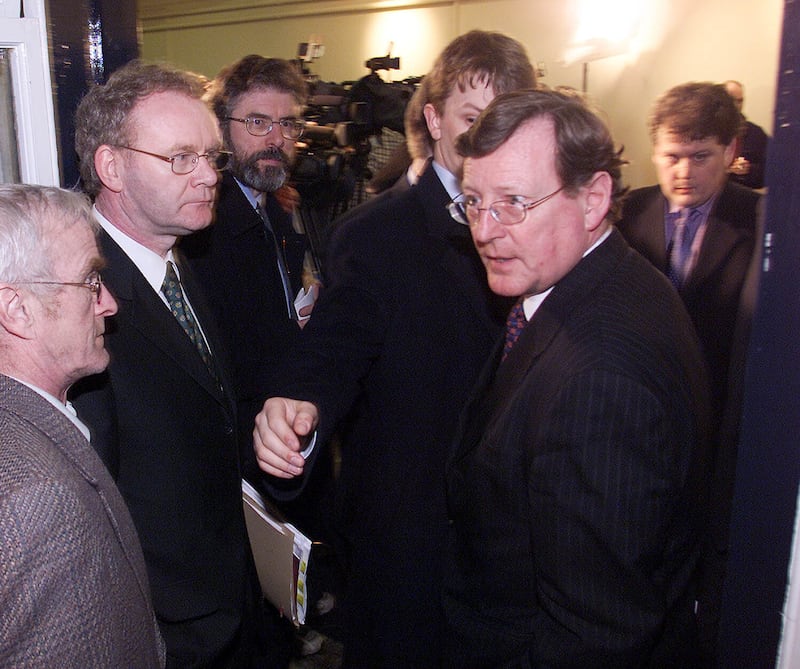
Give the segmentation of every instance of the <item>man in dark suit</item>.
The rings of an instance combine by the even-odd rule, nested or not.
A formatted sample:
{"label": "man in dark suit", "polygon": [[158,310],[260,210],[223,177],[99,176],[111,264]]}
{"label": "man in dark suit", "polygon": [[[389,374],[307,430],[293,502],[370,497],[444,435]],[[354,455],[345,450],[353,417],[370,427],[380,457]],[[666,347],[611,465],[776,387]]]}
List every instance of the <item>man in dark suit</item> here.
{"label": "man in dark suit", "polygon": [[[707,83],[688,83],[672,88],[656,102],[650,122],[654,164],[660,184],[633,191],[626,201],[618,227],[629,243],[657,268],[671,277],[696,327],[709,368],[715,419],[717,424],[724,409],[728,383],[729,355],[742,286],[753,253],[758,195],[727,180],[727,169],[734,157],[739,116],[734,104],[723,86]],[[678,260],[682,265],[676,272],[676,233],[682,213],[687,216],[681,240],[683,255]]]}
{"label": "man in dark suit", "polygon": [[[731,411],[728,398],[729,388],[740,383],[731,377],[731,351],[738,320],[742,289],[753,256],[759,194],[728,180],[728,169],[736,154],[740,113],[723,85],[707,83],[686,83],[670,89],[656,101],[650,120],[653,157],[659,184],[634,191],[626,202],[619,228],[629,243],[656,267],[671,278],[695,326],[710,375],[712,398],[712,435],[715,454],[714,481],[718,472],[734,473],[736,446],[722,439],[720,429],[723,417]],[[699,609],[703,643],[707,654],[713,646],[727,552],[727,530],[732,484],[714,489],[709,531],[710,551],[704,573]],[[744,368],[742,360],[735,367],[741,374]]]}
{"label": "man in dark suit", "polygon": [[[240,425],[239,434],[243,474],[256,488],[262,488],[252,446],[252,432],[255,416],[262,407],[269,379],[297,337],[310,311],[310,306],[295,308],[295,298],[303,287],[303,271],[307,245],[305,235],[295,232],[291,213],[286,211],[275,192],[284,187],[296,155],[295,142],[304,130],[301,115],[306,100],[307,86],[295,64],[285,60],[249,55],[223,69],[212,83],[208,97],[221,128],[226,148],[231,151],[231,161],[222,178],[214,224],[182,240],[181,247],[197,276],[221,330],[232,364],[232,381],[237,399]],[[302,500],[290,507],[292,519],[308,533],[315,533],[313,509],[305,508]]]}
{"label": "man in dark suit", "polygon": [[466,407],[446,476],[455,550],[444,596],[450,631],[446,665],[460,668],[509,666],[614,667],[694,666],[693,573],[698,558],[706,451],[707,389],[699,349],[687,314],[666,279],[627,245],[613,226],[623,193],[620,175],[622,161],[604,124],[580,99],[554,92],[526,91],[497,97],[457,145],[465,158],[461,210],[485,266],[491,290],[505,296],[521,296],[510,315],[506,340],[484,371],[473,398]]}
{"label": "man in dark suit", "polygon": [[0,665],[6,667],[164,667],[164,648],[153,611],[145,564],[133,521],[115,484],[88,441],[89,429],[78,419],[66,399],[68,388],[81,377],[104,370],[110,358],[104,347],[105,319],[118,310],[113,297],[104,288],[99,272],[103,264],[95,236],[97,228],[87,199],[80,194],[42,186],[0,185],[0,398]]}
{"label": "man in dark suit", "polygon": [[[284,478],[306,476],[334,428],[343,428],[340,492],[340,526],[348,541],[349,572],[345,598],[344,665],[350,667],[436,667],[440,661],[443,623],[440,602],[447,524],[443,479],[445,460],[460,408],[502,326],[502,310],[490,295],[467,230],[449,218],[445,205],[457,192],[461,160],[454,151],[455,139],[497,93],[535,85],[534,73],[521,44],[498,33],[472,31],[451,42],[422,83],[429,98],[419,108],[433,147],[433,160],[415,187],[368,202],[336,230],[330,247],[326,286],[299,343],[280,370],[263,411],[257,418],[256,449],[265,472]],[[318,438],[305,463],[300,444],[319,422]]]}
{"label": "man in dark suit", "polygon": [[149,572],[155,610],[167,646],[167,667],[248,667],[285,666],[289,659],[265,637],[264,610],[244,525],[236,434],[236,416],[221,340],[198,284],[176,249],[177,239],[211,224],[218,173],[227,160],[215,118],[201,98],[204,88],[199,77],[163,66],[133,62],[116,71],[105,85],[91,89],[76,112],[76,142],[85,187],[95,198],[95,214],[102,226],[101,245],[108,264],[105,281],[120,305],[106,338],[112,360],[106,374],[88,378],[74,394],[79,413],[95,432],[94,444],[114,476],[137,526]]}

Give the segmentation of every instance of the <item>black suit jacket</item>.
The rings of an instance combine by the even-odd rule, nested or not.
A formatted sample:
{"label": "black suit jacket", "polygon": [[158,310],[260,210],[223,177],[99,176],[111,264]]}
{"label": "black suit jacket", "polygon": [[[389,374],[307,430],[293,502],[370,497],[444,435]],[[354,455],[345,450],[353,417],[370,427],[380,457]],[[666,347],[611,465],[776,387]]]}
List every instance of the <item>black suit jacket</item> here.
{"label": "black suit jacket", "polygon": [[691,666],[693,648],[693,572],[697,561],[706,461],[707,386],[691,324],[673,289],[615,232],[559,282],[534,315],[505,361],[489,363],[466,410],[447,475],[449,508],[454,525],[454,565],[448,576],[445,605],[452,632],[447,661],[451,667],[594,667]]}
{"label": "black suit jacket", "polygon": [[141,541],[153,594],[153,603],[167,647],[168,666],[185,667],[252,666],[241,657],[259,658],[266,652],[254,628],[262,613],[242,512],[240,470],[237,456],[235,405],[227,390],[228,383],[219,335],[190,269],[178,259],[182,283],[216,359],[218,382],[213,378],[180,325],[121,248],[103,231],[99,242],[108,264],[103,279],[120,306],[117,314],[108,320],[106,344],[112,359],[107,371],[76,385],[72,394],[80,416],[93,430],[92,442],[113,475],[131,513]]}
{"label": "black suit jacket", "polygon": [[[753,253],[759,195],[748,189],[732,183],[727,183],[709,215],[706,231],[695,267],[680,290],[680,295],[695,325],[710,372],[715,423],[719,424],[726,401],[731,348],[742,288]],[[634,190],[626,201],[622,219],[617,226],[631,246],[642,254],[658,269],[666,273],[668,261],[664,228],[665,200],[658,185]]]}
{"label": "black suit jacket", "polygon": [[[252,433],[255,417],[263,404],[269,379],[301,332],[297,322],[289,317],[277,262],[275,244],[266,231],[262,220],[231,175],[225,172],[220,189],[215,221],[211,226],[182,240],[180,247],[200,283],[218,325],[231,363],[231,375],[237,398],[240,427],[240,455],[245,476],[257,486],[260,478],[252,447]],[[302,285],[302,269],[306,245],[305,236],[293,231],[291,215],[283,211],[273,195],[268,194],[266,210],[286,260],[294,296]]]}
{"label": "black suit jacket", "polygon": [[340,518],[352,550],[346,606],[345,658],[350,667],[434,667],[441,651],[442,620],[439,601],[447,523],[444,489],[444,465],[459,411],[501,328],[507,304],[498,305],[487,289],[484,271],[472,244],[468,228],[453,221],[444,207],[450,199],[433,169],[427,170],[418,185],[401,194],[380,196],[349,216],[333,235],[325,286],[312,317],[272,389],[272,394],[309,400],[320,408],[319,436],[323,442],[338,426],[344,428],[340,481]]}

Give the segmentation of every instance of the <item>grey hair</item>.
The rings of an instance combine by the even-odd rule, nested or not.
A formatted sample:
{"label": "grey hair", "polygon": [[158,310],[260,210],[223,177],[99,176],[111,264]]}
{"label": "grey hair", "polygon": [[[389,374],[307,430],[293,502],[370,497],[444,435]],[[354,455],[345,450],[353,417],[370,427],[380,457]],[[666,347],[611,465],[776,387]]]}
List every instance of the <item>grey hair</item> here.
{"label": "grey hair", "polygon": [[83,194],[54,187],[20,184],[0,184],[0,282],[7,283],[48,280],[52,275],[52,253],[53,231],[61,229],[68,229],[77,224],[82,223],[88,226],[96,233],[99,227],[93,216],[89,199]]}

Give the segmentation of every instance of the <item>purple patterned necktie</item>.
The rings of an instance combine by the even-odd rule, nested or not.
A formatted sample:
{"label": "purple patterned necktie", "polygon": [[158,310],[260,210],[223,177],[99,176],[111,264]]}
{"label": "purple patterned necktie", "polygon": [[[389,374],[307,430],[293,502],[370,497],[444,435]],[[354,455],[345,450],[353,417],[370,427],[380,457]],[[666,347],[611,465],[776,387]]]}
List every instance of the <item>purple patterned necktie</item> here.
{"label": "purple patterned necktie", "polygon": [[528,321],[525,316],[523,306],[524,298],[520,297],[510,311],[506,323],[505,342],[501,362],[505,359],[511,349],[516,342]]}

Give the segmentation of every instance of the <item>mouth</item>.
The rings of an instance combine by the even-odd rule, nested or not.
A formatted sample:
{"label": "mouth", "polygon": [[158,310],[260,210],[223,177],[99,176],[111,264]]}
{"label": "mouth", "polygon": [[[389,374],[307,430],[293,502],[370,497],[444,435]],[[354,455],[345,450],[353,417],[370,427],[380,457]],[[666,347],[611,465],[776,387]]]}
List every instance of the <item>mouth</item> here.
{"label": "mouth", "polygon": [[482,254],[484,264],[488,267],[500,267],[513,261],[512,257],[499,256],[497,255]]}
{"label": "mouth", "polygon": [[275,149],[276,150],[268,150],[259,153],[254,156],[254,161],[275,164],[286,165],[287,161],[284,155],[279,150]]}

